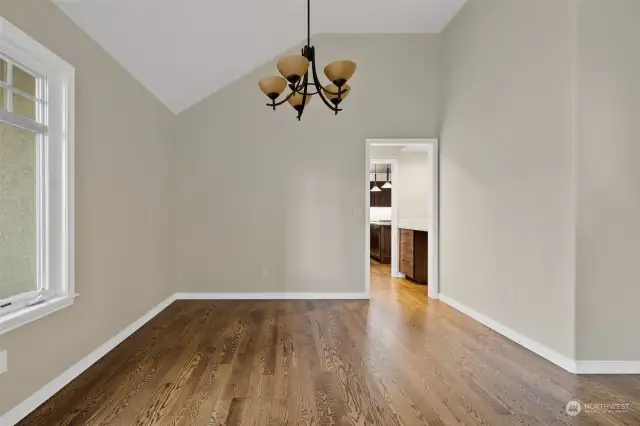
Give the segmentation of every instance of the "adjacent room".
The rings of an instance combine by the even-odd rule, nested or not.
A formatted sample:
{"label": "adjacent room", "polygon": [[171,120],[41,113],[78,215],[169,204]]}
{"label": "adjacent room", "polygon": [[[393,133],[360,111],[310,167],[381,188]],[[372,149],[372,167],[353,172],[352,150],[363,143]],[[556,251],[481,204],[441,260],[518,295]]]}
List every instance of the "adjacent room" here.
{"label": "adjacent room", "polygon": [[640,425],[640,273],[637,260],[640,244],[640,53],[640,0],[242,0],[0,0],[0,426],[425,425]]}
{"label": "adjacent room", "polygon": [[370,231],[369,236],[369,268],[365,268],[370,276],[371,292],[386,289],[390,294],[412,292],[426,297],[429,289],[432,298],[438,294],[437,272],[436,263],[438,247],[437,230],[438,226],[437,177],[437,165],[432,160],[437,157],[437,140],[403,139],[369,140],[369,172],[368,198]]}

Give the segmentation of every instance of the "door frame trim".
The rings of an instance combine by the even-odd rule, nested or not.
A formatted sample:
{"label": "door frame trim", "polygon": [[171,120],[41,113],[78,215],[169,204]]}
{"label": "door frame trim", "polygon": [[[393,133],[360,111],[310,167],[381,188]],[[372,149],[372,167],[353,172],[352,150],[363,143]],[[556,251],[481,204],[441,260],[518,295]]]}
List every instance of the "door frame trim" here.
{"label": "door frame trim", "polygon": [[[428,277],[428,297],[432,299],[438,299],[440,294],[439,271],[440,258],[439,245],[439,191],[440,187],[439,178],[440,153],[439,148],[439,140],[434,138],[419,138],[415,139],[395,138],[376,139],[368,138],[365,142],[365,209],[364,234],[365,254],[364,258],[365,266],[365,289],[367,295],[371,295],[371,276],[369,252],[370,248],[370,178],[371,146],[427,145],[428,158],[431,168],[431,178],[433,185],[429,205],[426,214],[428,218],[428,266],[429,270]],[[396,273],[398,269],[398,232],[399,219],[397,215],[397,191],[392,191],[392,273],[395,263]],[[394,204],[396,209],[396,220],[394,233]],[[399,179],[396,174],[394,181]],[[399,166],[395,166],[398,171]],[[396,255],[394,260],[394,251]]]}

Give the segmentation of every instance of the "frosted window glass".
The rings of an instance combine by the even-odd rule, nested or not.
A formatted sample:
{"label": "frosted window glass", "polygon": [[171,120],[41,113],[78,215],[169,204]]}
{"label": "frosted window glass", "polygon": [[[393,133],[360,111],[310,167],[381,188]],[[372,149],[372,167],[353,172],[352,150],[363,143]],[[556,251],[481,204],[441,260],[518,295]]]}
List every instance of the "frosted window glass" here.
{"label": "frosted window glass", "polygon": [[36,225],[36,134],[5,123],[0,123],[0,299],[37,289]]}

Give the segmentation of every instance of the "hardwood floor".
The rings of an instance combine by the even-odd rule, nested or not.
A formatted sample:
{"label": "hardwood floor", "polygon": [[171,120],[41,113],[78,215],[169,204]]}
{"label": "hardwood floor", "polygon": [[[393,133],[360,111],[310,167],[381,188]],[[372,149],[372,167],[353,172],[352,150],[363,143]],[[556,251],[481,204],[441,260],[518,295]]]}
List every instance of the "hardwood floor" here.
{"label": "hardwood floor", "polygon": [[[372,301],[177,301],[30,415],[20,425],[426,425],[473,425],[640,424],[640,376],[573,376],[442,303],[427,301],[426,287],[389,277],[389,266],[372,264]],[[565,404],[574,399],[590,403],[630,403],[627,412],[584,412],[573,418],[565,413]]]}

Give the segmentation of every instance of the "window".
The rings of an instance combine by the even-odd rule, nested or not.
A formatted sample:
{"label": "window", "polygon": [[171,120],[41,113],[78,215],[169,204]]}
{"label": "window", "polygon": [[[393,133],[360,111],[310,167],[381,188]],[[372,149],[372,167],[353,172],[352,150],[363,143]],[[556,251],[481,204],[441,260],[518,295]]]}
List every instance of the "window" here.
{"label": "window", "polygon": [[73,116],[74,68],[5,20],[0,17],[0,334],[72,304],[75,296],[74,283],[73,158]]}

